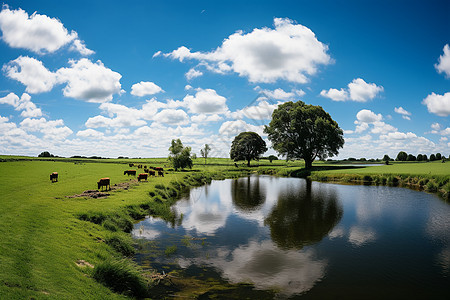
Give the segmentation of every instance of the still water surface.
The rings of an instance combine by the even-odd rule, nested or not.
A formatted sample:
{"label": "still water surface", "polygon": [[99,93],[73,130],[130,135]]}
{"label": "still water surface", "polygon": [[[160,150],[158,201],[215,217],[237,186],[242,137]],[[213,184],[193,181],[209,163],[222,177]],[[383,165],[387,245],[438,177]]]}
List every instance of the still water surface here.
{"label": "still water surface", "polygon": [[[210,184],[190,190],[189,194],[173,207],[181,218],[177,225],[173,226],[159,219],[149,217],[136,225],[133,234],[135,238],[147,240],[149,248],[136,256],[139,263],[150,262],[152,267],[161,270],[182,269],[196,276],[208,271],[208,277],[215,276],[232,283],[252,283],[255,290],[276,290],[279,298],[324,299],[334,298],[349,299],[450,299],[450,206],[434,195],[402,188],[378,186],[364,186],[342,185],[305,181],[304,179],[263,176],[253,176],[246,178],[214,181]],[[163,249],[177,245],[174,255],[151,255],[149,249]]]}

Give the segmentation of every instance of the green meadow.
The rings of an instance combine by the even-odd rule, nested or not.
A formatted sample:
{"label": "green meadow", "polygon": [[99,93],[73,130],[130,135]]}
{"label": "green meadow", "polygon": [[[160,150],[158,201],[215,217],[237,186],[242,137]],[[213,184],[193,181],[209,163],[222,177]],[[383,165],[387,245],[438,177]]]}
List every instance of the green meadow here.
{"label": "green meadow", "polygon": [[[336,164],[318,162],[311,173],[304,173],[303,162],[269,161],[263,160],[252,163],[252,167],[248,168],[240,162],[236,164],[229,159],[209,158],[206,165],[202,158],[195,159],[193,170],[178,172],[171,171],[166,159],[67,159],[63,158],[39,159],[24,157],[0,156],[0,184],[1,188],[0,223],[0,299],[120,299],[132,296],[149,296],[144,293],[139,295],[134,294],[129,290],[135,285],[142,284],[152,286],[151,280],[143,280],[139,273],[139,268],[132,263],[133,248],[129,233],[134,222],[149,214],[157,215],[169,221],[174,221],[170,208],[184,187],[204,184],[212,179],[222,179],[256,173],[283,176],[302,176],[306,174],[315,180],[354,182],[369,182],[373,184],[403,184],[433,192],[440,192],[448,197],[450,170],[450,163],[431,162],[427,163],[395,163],[391,165],[349,167]],[[133,176],[123,175],[123,171],[129,169],[130,162],[163,167],[166,171],[165,177],[152,177],[146,182],[137,183]],[[87,190],[96,190],[98,179],[109,176],[113,190],[108,192],[109,196],[100,198],[80,197],[66,197],[80,194]],[[123,287],[108,281],[109,272],[120,272],[129,276],[130,272],[137,272],[138,279]],[[51,183],[49,176],[51,172],[59,172],[58,183]]]}

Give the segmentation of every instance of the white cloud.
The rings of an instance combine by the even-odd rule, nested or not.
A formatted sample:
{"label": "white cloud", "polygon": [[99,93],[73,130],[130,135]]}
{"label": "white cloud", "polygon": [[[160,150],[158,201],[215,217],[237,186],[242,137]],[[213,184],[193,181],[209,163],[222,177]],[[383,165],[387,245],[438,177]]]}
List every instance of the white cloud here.
{"label": "white cloud", "polygon": [[64,125],[64,123],[62,119],[48,121],[44,118],[37,119],[35,118],[25,118],[20,124],[21,128],[26,131],[32,132],[36,132],[36,131],[40,132],[44,134],[44,138],[48,139],[57,140],[63,140],[73,133],[71,129]]}
{"label": "white cloud", "polygon": [[193,68],[191,68],[185,75],[188,81],[189,80],[194,79],[194,78],[199,77],[203,75],[203,72],[200,71]]}
{"label": "white cloud", "polygon": [[450,92],[448,92],[443,95],[435,94],[433,91],[433,93],[427,96],[422,102],[422,104],[426,105],[429,112],[444,117],[450,115]]}
{"label": "white cloud", "polygon": [[131,94],[137,96],[141,97],[149,95],[158,94],[156,93],[164,92],[161,87],[152,82],[146,82],[142,81],[139,83],[137,83],[132,86],[132,89]]}
{"label": "white cloud", "polygon": [[19,97],[13,93],[9,93],[8,95],[2,98],[0,98],[0,104],[8,104],[14,107],[18,111],[22,111],[21,114],[22,117],[38,117],[42,116],[42,112],[40,108],[37,108],[35,104],[31,101],[31,97],[30,95],[26,93],[22,94],[21,98],[19,100]]}
{"label": "white cloud", "polygon": [[164,109],[155,115],[154,119],[155,121],[167,124],[174,125],[185,125],[189,123],[189,117],[186,113],[186,112],[180,109]]}
{"label": "white cloud", "polygon": [[245,132],[250,131],[255,132],[262,136],[263,136],[267,135],[263,133],[264,127],[265,126],[258,126],[246,123],[245,121],[241,120],[236,120],[232,121],[227,121],[223,123],[219,129],[219,133],[220,135],[229,136],[233,136],[237,135],[242,132]]}
{"label": "white cloud", "polygon": [[447,128],[441,131],[440,134],[444,136],[450,136],[450,127],[447,127]]}
{"label": "white cloud", "polygon": [[58,83],[58,78],[56,74],[51,72],[44,66],[42,62],[34,58],[26,56],[21,56],[16,59],[3,66],[3,70],[8,78],[16,80],[20,82],[26,86],[26,92],[31,93],[38,93],[50,91],[54,85]]}
{"label": "white cloud", "polygon": [[[222,45],[212,52],[192,52],[187,48],[183,46],[171,52],[163,55],[173,59],[177,59],[181,62],[187,59],[197,60],[209,70],[222,74],[233,71],[244,77],[248,77],[249,81],[270,83],[280,79],[298,83],[306,83],[309,76],[316,73],[318,66],[330,64],[332,60],[327,53],[328,47],[319,41],[311,30],[286,18],[274,18],[274,29],[267,28],[255,29],[249,33],[239,31],[231,35],[223,41]],[[154,57],[161,53],[157,52]]]}
{"label": "white cloud", "polygon": [[70,68],[62,68],[57,71],[57,74],[60,81],[68,83],[63,90],[64,96],[87,101],[90,102],[102,103],[112,100],[112,95],[121,92],[121,87],[120,80],[122,76],[118,73],[106,68],[100,60],[93,64],[89,59],[83,58],[77,61],[69,60]]}
{"label": "white cloud", "polygon": [[327,91],[323,89],[320,93],[321,96],[329,98],[335,101],[345,101],[350,100],[358,102],[366,102],[374,98],[385,89],[381,86],[378,86],[374,83],[366,83],[362,78],[357,78],[348,84],[348,88],[346,91],[342,88],[339,90],[331,88]]}
{"label": "white cloud", "polygon": [[300,97],[305,95],[305,92],[302,90],[293,89],[291,92],[287,92],[280,88],[276,88],[278,89],[272,90],[263,89],[260,91],[266,98],[270,99],[281,100],[286,101],[295,99],[296,97]]}
{"label": "white cloud", "polygon": [[218,95],[216,91],[212,89],[205,89],[197,88],[195,96],[191,95],[186,95],[183,100],[185,104],[188,108],[191,113],[202,114],[218,114],[227,112],[228,108],[226,104],[226,98],[222,96]]}
{"label": "white cloud", "polygon": [[347,91],[341,88],[340,90],[334,89],[335,88],[330,88],[328,91],[324,90],[323,89],[320,93],[320,95],[324,97],[329,98],[335,101],[345,101],[349,99],[349,96]]}
{"label": "white cloud", "polygon": [[232,118],[238,119],[247,118],[255,120],[267,120],[271,118],[273,111],[277,108],[279,103],[275,104],[270,104],[266,101],[262,100],[264,101],[259,101],[257,105],[252,106],[248,106],[242,109],[237,111],[230,114]]}
{"label": "white cloud", "polygon": [[356,116],[358,121],[366,123],[371,123],[382,120],[382,115],[380,114],[376,114],[370,110],[364,109],[358,112]]}
{"label": "white cloud", "polygon": [[194,123],[198,123],[202,124],[209,122],[216,122],[222,120],[223,118],[217,114],[208,115],[206,114],[198,114],[200,115],[195,115],[191,116],[191,121]]}
{"label": "white cloud", "polygon": [[437,131],[440,130],[441,126],[439,123],[433,123],[431,126],[432,129]]}
{"label": "white cloud", "polygon": [[104,137],[104,134],[101,132],[100,132],[90,128],[85,130],[79,131],[78,131],[76,135],[80,137],[88,138],[99,139]]}
{"label": "white cloud", "polygon": [[0,15],[0,28],[2,32],[2,38],[10,47],[27,49],[39,54],[52,53],[64,46],[72,43],[71,49],[79,52],[83,55],[89,55],[95,52],[86,48],[83,42],[78,39],[78,34],[74,31],[69,32],[58,19],[34,13],[30,16],[23,9],[11,10],[4,5]]}
{"label": "white cloud", "polygon": [[407,120],[411,120],[412,119],[408,116],[411,116],[411,113],[405,110],[404,108],[400,107],[396,108],[395,106],[394,111],[397,113],[402,115],[402,119],[403,118]]}
{"label": "white cloud", "polygon": [[352,81],[352,82],[348,84],[350,99],[356,101],[361,102],[365,102],[372,99],[376,97],[378,93],[382,92],[384,90],[382,86],[377,86],[376,84],[372,83],[366,83],[363,79],[359,78],[357,78]]}
{"label": "white cloud", "polygon": [[444,54],[440,56],[438,60],[440,62],[437,64],[435,64],[435,67],[439,74],[440,73],[445,73],[447,78],[450,78],[450,48],[448,44],[446,44],[443,49]]}

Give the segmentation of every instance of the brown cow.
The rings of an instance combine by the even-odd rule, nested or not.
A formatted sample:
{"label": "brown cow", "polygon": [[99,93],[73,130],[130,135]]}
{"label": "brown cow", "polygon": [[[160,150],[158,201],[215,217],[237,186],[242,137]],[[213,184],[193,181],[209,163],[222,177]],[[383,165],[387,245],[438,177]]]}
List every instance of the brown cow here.
{"label": "brown cow", "polygon": [[161,167],[155,167],[154,170],[159,171],[163,171],[163,168]]}
{"label": "brown cow", "polygon": [[148,172],[150,176],[155,176],[155,171],[153,170],[149,170],[149,172]]}
{"label": "brown cow", "polygon": [[110,190],[110,178],[102,178],[97,182],[98,186],[98,189],[102,188],[103,191],[103,187],[106,187],[106,190]]}
{"label": "brown cow", "polygon": [[139,177],[137,178],[139,182],[142,180],[143,180],[147,181],[148,175],[147,173],[141,173],[137,176]]}
{"label": "brown cow", "polygon": [[56,182],[58,181],[58,173],[56,172],[54,172],[50,174],[50,180],[53,182],[51,183]]}
{"label": "brown cow", "polygon": [[129,175],[127,176],[131,175],[136,176],[136,170],[125,170],[124,173],[124,175]]}

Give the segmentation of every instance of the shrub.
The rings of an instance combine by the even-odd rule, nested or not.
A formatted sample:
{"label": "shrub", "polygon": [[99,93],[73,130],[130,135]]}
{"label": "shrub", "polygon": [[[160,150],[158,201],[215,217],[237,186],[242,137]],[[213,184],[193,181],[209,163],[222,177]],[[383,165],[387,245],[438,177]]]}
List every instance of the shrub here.
{"label": "shrub", "polygon": [[438,189],[438,187],[434,181],[435,180],[430,180],[426,185],[426,187],[427,191],[432,192],[436,192]]}
{"label": "shrub", "polygon": [[119,233],[115,233],[106,238],[105,242],[115,250],[125,256],[131,256],[135,254],[135,250],[133,246],[132,245],[133,242],[130,236],[123,234]]}
{"label": "shrub", "polygon": [[93,274],[93,278],[116,292],[137,297],[143,297],[147,296],[148,288],[147,282],[140,273],[138,266],[128,259],[121,259],[119,260],[107,260],[97,265],[94,269]]}

